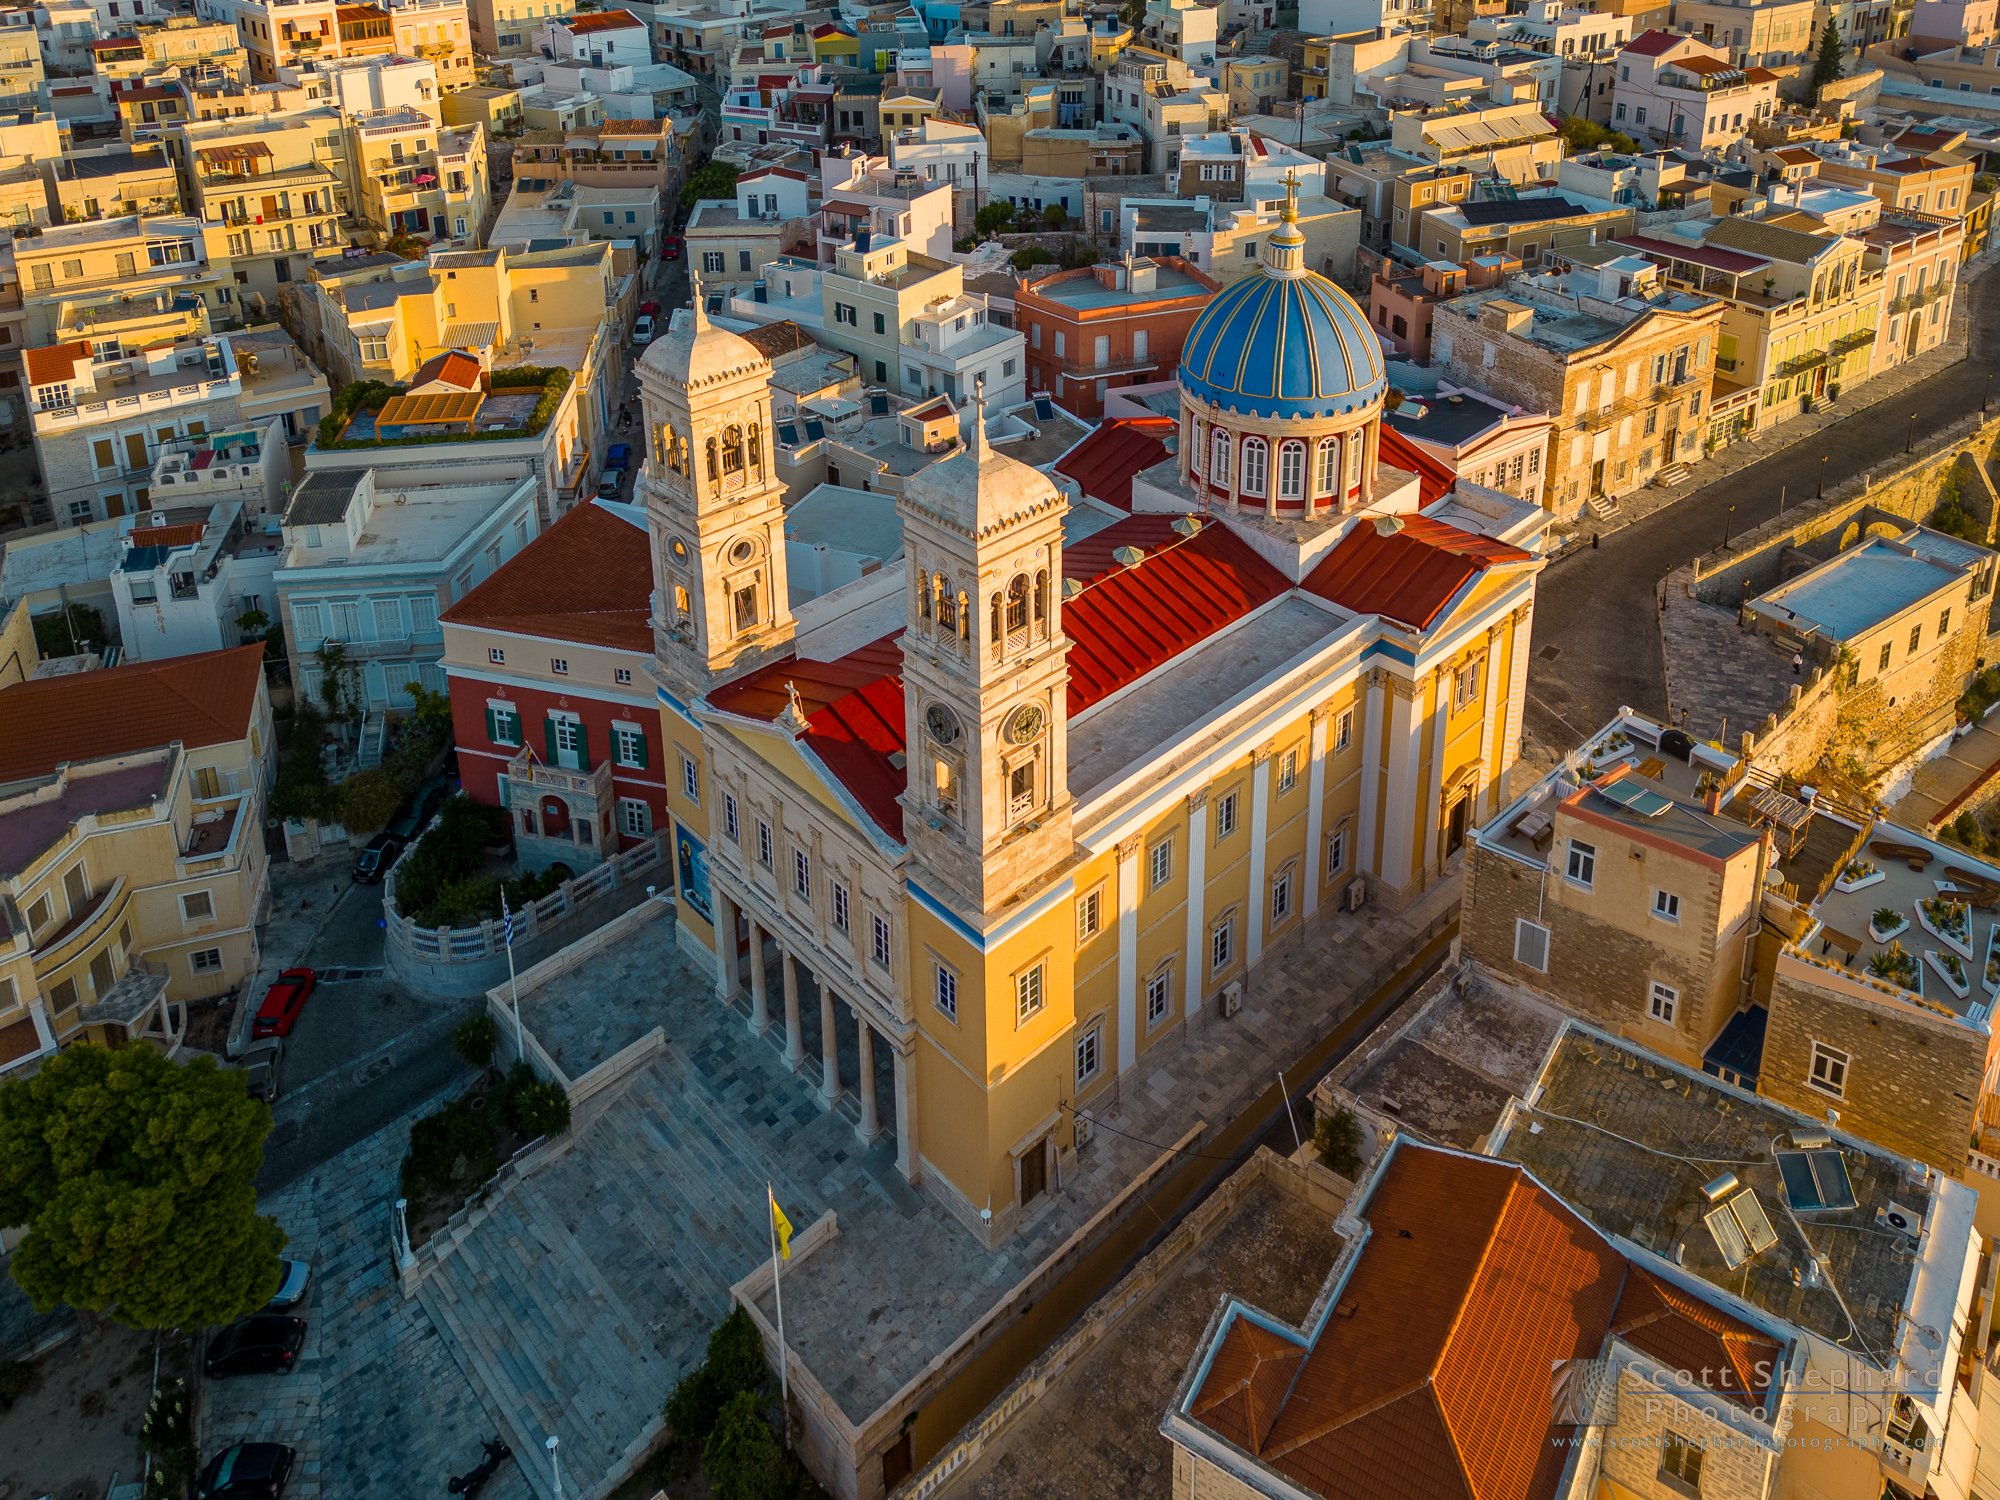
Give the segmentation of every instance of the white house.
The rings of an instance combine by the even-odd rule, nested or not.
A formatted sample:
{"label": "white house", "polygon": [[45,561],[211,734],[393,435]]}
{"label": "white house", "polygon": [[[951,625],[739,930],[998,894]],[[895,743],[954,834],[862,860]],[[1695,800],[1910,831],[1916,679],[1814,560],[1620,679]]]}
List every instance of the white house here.
{"label": "white house", "polygon": [[615,9],[547,18],[542,28],[541,43],[547,56],[558,62],[582,62],[594,67],[625,65],[639,66],[653,63],[649,33],[644,22],[627,10]]}

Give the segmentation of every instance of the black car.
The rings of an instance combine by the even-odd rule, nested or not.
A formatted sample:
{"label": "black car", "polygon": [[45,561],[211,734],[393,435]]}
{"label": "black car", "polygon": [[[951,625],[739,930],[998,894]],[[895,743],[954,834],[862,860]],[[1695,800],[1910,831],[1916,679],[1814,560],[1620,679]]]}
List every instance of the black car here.
{"label": "black car", "polygon": [[240,1443],[232,1446],[211,1459],[199,1476],[196,1490],[197,1500],[236,1500],[240,1497],[252,1497],[256,1500],[277,1500],[283,1494],[296,1460],[295,1450],[284,1445],[269,1443]]}
{"label": "black car", "polygon": [[308,1323],[302,1318],[259,1313],[236,1323],[216,1336],[208,1348],[204,1369],[209,1377],[249,1374],[283,1373],[293,1368],[303,1343]]}
{"label": "black car", "polygon": [[383,833],[376,836],[356,855],[353,868],[353,878],[358,884],[378,884],[403,850],[404,840],[392,834]]}

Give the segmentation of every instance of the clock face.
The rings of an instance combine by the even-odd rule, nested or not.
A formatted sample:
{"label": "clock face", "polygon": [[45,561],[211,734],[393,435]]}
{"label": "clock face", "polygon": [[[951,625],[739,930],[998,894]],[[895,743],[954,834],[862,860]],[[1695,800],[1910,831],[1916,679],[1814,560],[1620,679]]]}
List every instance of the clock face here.
{"label": "clock face", "polygon": [[677,562],[685,563],[690,555],[688,545],[682,538],[676,536],[669,539],[668,546],[670,553]]}
{"label": "clock face", "polygon": [[1045,717],[1039,707],[1029,706],[1018,711],[1010,722],[1007,732],[1010,739],[1015,743],[1024,745],[1032,742],[1041,735]]}
{"label": "clock face", "polygon": [[928,708],[926,715],[926,727],[932,739],[940,745],[951,745],[959,739],[960,729],[956,716],[946,706],[934,704]]}

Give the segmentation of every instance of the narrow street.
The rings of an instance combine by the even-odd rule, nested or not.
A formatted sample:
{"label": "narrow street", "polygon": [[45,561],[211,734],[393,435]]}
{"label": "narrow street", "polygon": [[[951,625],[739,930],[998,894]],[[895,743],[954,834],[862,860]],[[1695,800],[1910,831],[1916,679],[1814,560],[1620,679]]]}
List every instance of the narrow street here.
{"label": "narrow street", "polygon": [[2000,275],[1989,274],[1970,282],[1970,356],[1899,393],[1848,411],[1837,425],[1810,435],[1605,538],[1599,550],[1584,548],[1551,565],[1539,580],[1526,723],[1530,759],[1547,760],[1602,725],[1623,705],[1654,714],[1666,711],[1665,677],[1655,613],[1655,586],[1667,573],[1720,543],[1729,524],[1740,534],[1775,517],[1783,491],[1788,507],[1813,494],[1826,454],[1829,479],[1842,479],[1901,458],[1915,414],[1917,443],[1979,406],[1991,387],[1993,365],[1986,356],[2000,330]]}

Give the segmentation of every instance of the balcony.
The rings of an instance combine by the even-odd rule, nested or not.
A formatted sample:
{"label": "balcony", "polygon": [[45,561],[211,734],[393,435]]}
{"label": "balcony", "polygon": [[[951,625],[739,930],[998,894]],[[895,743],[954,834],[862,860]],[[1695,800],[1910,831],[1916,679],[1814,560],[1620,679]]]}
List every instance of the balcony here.
{"label": "balcony", "polygon": [[37,975],[45,976],[78,956],[105,935],[126,910],[129,888],[121,875],[102,890],[87,897],[82,909],[40,943],[33,952]]}
{"label": "balcony", "polygon": [[601,759],[594,769],[585,771],[552,766],[527,747],[523,747],[508,763],[508,779],[517,786],[551,791],[560,794],[596,797],[603,806],[613,790],[610,758]]}
{"label": "balcony", "polygon": [[1159,361],[1149,356],[1098,361],[1064,360],[1059,366],[1064,375],[1079,378],[1099,378],[1156,369]]}
{"label": "balcony", "polygon": [[87,1025],[118,1025],[130,1028],[144,1020],[157,1008],[164,997],[168,982],[166,971],[141,965],[133,968],[101,995],[94,1003],[81,1007],[77,1015],[80,1022]]}

